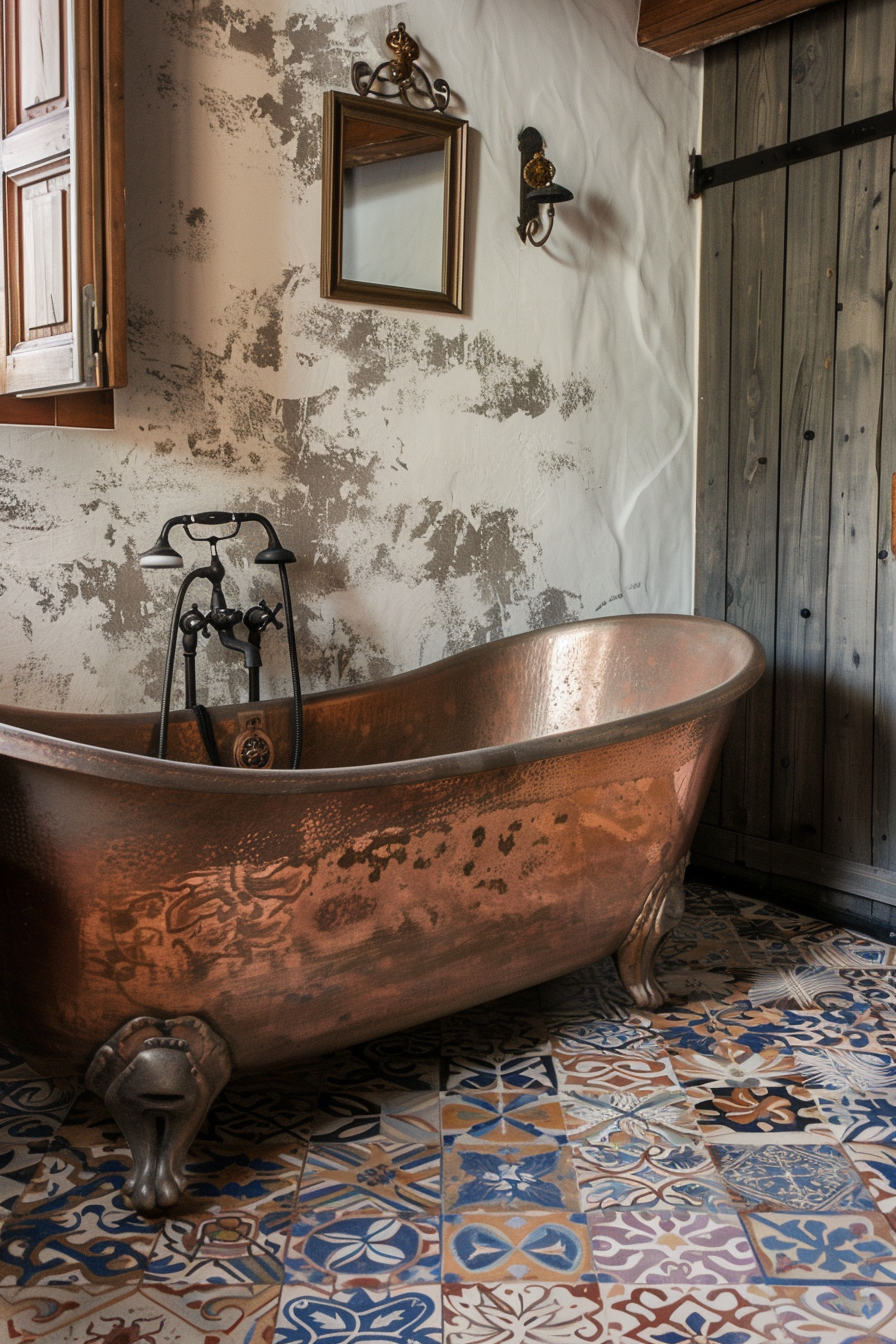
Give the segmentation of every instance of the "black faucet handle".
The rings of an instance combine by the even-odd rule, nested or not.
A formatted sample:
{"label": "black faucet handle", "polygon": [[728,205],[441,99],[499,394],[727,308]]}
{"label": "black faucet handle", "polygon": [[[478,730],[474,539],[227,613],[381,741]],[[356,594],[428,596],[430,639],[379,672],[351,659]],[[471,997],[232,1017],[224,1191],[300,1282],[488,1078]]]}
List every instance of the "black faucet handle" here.
{"label": "black faucet handle", "polygon": [[251,634],[259,635],[271,625],[278,629],[283,629],[283,622],[277,620],[277,615],[282,609],[282,602],[278,602],[273,609],[269,607],[265,599],[261,599],[259,604],[248,609],[243,617],[244,623]]}
{"label": "black faucet handle", "polygon": [[243,614],[242,610],[223,607],[213,608],[209,613],[208,620],[213,629],[219,632],[230,632],[243,621]]}

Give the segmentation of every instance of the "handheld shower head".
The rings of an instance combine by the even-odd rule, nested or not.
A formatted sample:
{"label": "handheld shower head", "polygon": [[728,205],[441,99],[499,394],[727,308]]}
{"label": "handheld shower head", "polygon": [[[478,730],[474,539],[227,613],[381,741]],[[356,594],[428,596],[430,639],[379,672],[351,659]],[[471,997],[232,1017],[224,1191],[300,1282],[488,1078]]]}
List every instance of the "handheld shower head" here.
{"label": "handheld shower head", "polygon": [[140,554],[140,566],[147,568],[183,568],[183,558],[167,541],[164,532],[150,549]]}

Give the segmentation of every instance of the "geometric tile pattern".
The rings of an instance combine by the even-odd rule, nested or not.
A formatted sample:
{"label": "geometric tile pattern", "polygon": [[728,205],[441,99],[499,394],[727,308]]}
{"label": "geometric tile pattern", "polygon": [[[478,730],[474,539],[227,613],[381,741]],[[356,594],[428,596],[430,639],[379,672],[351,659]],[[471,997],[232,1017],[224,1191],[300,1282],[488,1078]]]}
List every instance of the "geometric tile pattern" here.
{"label": "geometric tile pattern", "polygon": [[888,1344],[896,1339],[896,949],[738,893],[691,883],[683,920],[661,949],[657,968],[668,998],[656,1013],[631,1005],[608,959],[521,993],[267,1077],[236,1080],[224,1090],[190,1152],[185,1195],[162,1217],[139,1216],[123,1192],[129,1160],[114,1122],[78,1079],[41,1077],[0,1045],[0,1337],[21,1344],[156,1340],[157,1344],[359,1344],[686,1344]]}

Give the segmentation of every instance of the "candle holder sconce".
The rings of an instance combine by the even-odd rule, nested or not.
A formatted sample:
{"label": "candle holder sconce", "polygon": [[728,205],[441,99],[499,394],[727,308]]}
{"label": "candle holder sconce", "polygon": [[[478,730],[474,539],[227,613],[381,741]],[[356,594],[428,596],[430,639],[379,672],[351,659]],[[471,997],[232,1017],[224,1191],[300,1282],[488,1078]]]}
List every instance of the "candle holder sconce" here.
{"label": "candle holder sconce", "polygon": [[[536,247],[543,247],[549,239],[553,226],[556,205],[574,199],[572,192],[553,181],[555,172],[554,166],[545,156],[545,142],[540,132],[532,127],[526,127],[518,137],[521,160],[520,185],[520,213],[516,230],[523,242],[530,242]],[[547,229],[542,224],[541,209],[542,204],[547,204]]]}

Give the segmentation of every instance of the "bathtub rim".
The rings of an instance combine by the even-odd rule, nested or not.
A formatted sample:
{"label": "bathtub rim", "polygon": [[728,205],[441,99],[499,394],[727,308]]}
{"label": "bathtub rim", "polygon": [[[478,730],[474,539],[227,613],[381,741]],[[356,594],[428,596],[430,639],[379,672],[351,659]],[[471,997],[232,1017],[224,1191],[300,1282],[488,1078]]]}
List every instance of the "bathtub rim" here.
{"label": "bathtub rim", "polygon": [[[700,694],[650,711],[589,726],[488,747],[398,761],[297,771],[273,769],[256,772],[188,762],[169,761],[87,744],[7,724],[0,719],[0,754],[18,761],[133,784],[180,791],[271,795],[284,794],[314,794],[417,783],[511,767],[638,740],[698,719],[733,703],[759,680],[765,668],[765,653],[757,638],[739,627],[712,618],[685,614],[641,613],[592,618],[520,633],[492,643],[535,642],[553,634],[607,624],[639,623],[682,624],[725,631],[733,643],[743,642],[744,664],[733,676]],[[306,699],[351,695],[407,680],[476,658],[484,646],[479,645],[410,671],[351,686],[311,693]],[[78,717],[65,711],[40,711],[63,718]]]}

